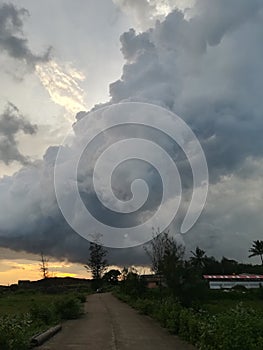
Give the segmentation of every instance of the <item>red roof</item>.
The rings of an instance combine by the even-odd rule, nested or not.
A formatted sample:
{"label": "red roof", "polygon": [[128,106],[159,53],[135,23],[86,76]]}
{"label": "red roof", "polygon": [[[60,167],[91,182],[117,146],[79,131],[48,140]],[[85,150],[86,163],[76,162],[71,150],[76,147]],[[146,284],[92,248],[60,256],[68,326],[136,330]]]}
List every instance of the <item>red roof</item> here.
{"label": "red roof", "polygon": [[238,279],[255,280],[263,280],[263,275],[257,275],[243,274],[241,275],[203,275],[204,279],[214,279],[212,280],[221,279]]}

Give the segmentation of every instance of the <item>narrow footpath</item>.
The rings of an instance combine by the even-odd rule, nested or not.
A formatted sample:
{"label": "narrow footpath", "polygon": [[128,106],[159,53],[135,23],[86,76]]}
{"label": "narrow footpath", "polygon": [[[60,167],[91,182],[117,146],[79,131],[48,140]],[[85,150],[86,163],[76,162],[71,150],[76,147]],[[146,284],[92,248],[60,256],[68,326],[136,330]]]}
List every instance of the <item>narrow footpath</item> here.
{"label": "narrow footpath", "polygon": [[47,350],[137,350],[194,350],[194,347],[182,341],[177,337],[169,334],[166,330],[162,328],[154,321],[148,317],[141,315],[135,310],[126,304],[117,299],[109,293],[89,295],[85,307],[85,314],[81,319],[64,322],[62,331],[43,345],[36,349]]}

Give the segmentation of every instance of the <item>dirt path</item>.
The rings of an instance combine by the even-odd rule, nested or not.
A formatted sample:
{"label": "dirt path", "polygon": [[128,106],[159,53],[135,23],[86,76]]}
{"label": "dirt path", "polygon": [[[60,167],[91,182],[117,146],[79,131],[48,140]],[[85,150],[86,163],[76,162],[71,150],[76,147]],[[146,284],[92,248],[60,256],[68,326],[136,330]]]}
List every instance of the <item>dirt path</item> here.
{"label": "dirt path", "polygon": [[121,302],[108,293],[89,295],[85,308],[86,313],[84,317],[78,320],[68,321],[63,324],[63,330],[53,338],[38,349],[45,350],[69,350],[130,350],[193,350],[195,348],[183,342],[176,337],[171,335],[149,318],[141,315],[126,304]]}

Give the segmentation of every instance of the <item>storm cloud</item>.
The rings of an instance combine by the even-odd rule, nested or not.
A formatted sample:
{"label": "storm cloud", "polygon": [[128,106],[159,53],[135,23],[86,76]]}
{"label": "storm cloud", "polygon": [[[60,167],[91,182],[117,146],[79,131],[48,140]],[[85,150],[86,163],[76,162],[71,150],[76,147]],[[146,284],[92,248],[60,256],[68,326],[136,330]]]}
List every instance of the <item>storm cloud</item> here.
{"label": "storm cloud", "polygon": [[21,61],[25,63],[29,69],[33,69],[39,63],[48,61],[50,53],[50,48],[42,55],[36,55],[30,50],[27,38],[24,37],[23,28],[23,22],[25,17],[29,15],[28,11],[24,8],[20,9],[16,8],[13,4],[9,3],[0,4],[0,46],[1,50],[8,54],[13,59]]}
{"label": "storm cloud", "polygon": [[[191,15],[188,19],[183,12],[175,9],[152,28],[138,34],[134,28],[121,35],[121,50],[126,61],[123,70],[121,78],[110,85],[110,93],[111,99],[107,104],[131,101],[149,102],[163,107],[174,112],[184,119],[198,137],[203,147],[208,163],[211,183],[207,204],[204,212],[198,223],[184,238],[187,248],[192,249],[197,244],[216,256],[226,256],[246,261],[248,246],[253,239],[261,239],[263,200],[262,180],[263,170],[263,101],[262,97],[263,85],[263,4],[261,0],[199,0],[191,10]],[[34,252],[40,251],[45,246],[45,253],[58,258],[67,258],[73,261],[84,262],[88,248],[88,242],[84,241],[68,227],[57,206],[53,185],[53,171],[58,148],[50,147],[45,154],[44,159],[25,167],[12,177],[6,177],[0,181],[0,197],[7,206],[0,214],[0,242],[3,246]],[[114,263],[143,263],[145,258],[141,248],[126,250],[111,250]],[[190,189],[186,188],[186,197],[183,206],[187,206]],[[70,159],[72,150],[69,146],[64,155]],[[170,229],[175,231],[179,228],[177,221]]]}
{"label": "storm cloud", "polygon": [[17,136],[20,132],[31,135],[35,134],[37,131],[37,126],[32,124],[23,117],[20,113],[17,107],[10,103],[8,105],[2,114],[0,114],[0,161],[4,162],[7,166],[8,165],[15,160],[23,165],[26,165],[30,163],[30,159],[22,154],[21,153],[18,147]]}

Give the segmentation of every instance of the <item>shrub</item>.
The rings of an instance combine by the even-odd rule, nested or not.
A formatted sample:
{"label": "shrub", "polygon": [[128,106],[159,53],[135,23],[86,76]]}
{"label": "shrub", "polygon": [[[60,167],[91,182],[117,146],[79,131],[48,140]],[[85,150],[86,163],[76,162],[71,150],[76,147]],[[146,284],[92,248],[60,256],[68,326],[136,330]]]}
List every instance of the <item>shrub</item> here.
{"label": "shrub", "polygon": [[172,332],[177,334],[182,338],[192,343],[200,350],[263,350],[263,323],[262,312],[247,308],[240,304],[226,312],[220,312],[214,315],[202,310],[195,310],[191,308],[186,308],[181,305],[172,297],[166,297],[162,299],[156,298],[140,298],[134,298],[119,292],[114,294],[136,308],[142,313],[153,316],[163,326],[167,328]]}
{"label": "shrub", "polygon": [[78,293],[75,295],[78,300],[82,303],[85,303],[86,301],[86,294],[82,293]]}
{"label": "shrub", "polygon": [[245,308],[241,305],[238,305],[237,307],[228,311],[228,312],[215,315],[208,318],[202,328],[202,332],[200,338],[200,349],[208,350],[212,349],[225,350],[223,349],[234,350],[259,350],[263,348],[262,338],[263,334],[263,322],[261,313],[253,310]]}
{"label": "shrub", "polygon": [[60,317],[62,319],[75,319],[79,317],[82,313],[82,308],[80,300],[74,297],[66,297],[62,299],[55,301],[54,305],[55,307],[56,312]]}
{"label": "shrub", "polygon": [[45,325],[49,325],[57,321],[59,319],[58,318],[55,313],[54,305],[52,304],[48,306],[49,305],[43,304],[38,304],[34,303],[31,307],[30,309],[30,313],[33,321],[40,322]]}
{"label": "shrub", "polygon": [[30,328],[32,323],[29,313],[24,315],[16,316],[7,316],[7,315],[0,317],[0,350],[27,350],[29,346],[29,336]]}
{"label": "shrub", "polygon": [[137,300],[134,304],[135,308],[139,310],[142,314],[151,315],[154,309],[154,301],[147,299],[137,299]]}

